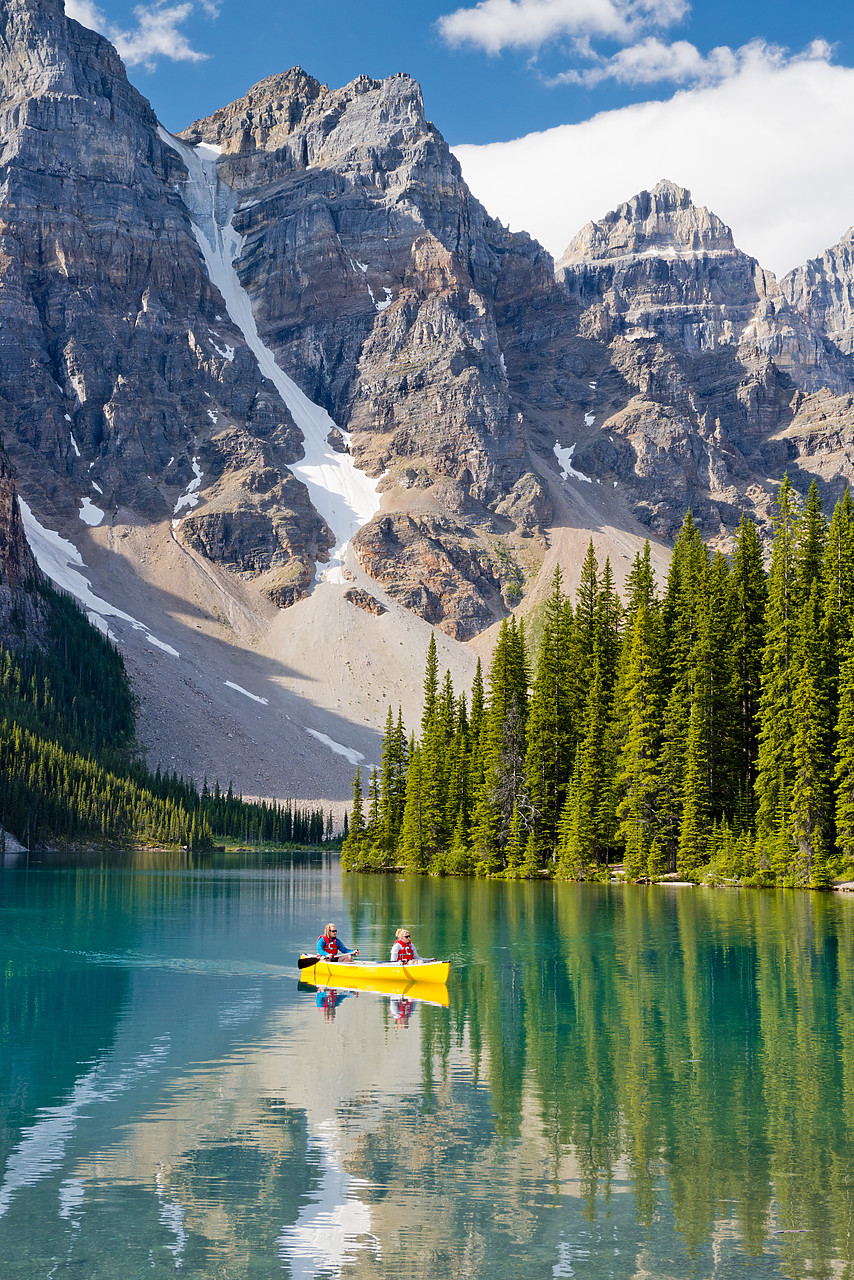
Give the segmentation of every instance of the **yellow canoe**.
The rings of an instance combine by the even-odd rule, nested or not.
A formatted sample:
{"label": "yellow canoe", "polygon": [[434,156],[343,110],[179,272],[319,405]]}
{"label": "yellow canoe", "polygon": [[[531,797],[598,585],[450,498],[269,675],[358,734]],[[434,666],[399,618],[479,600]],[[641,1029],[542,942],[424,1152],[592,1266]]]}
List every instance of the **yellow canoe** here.
{"label": "yellow canoe", "polygon": [[314,958],[303,955],[300,959],[301,977],[317,984],[329,984],[331,979],[335,986],[342,987],[356,985],[351,979],[444,984],[448,979],[450,968],[449,962],[431,961],[406,965],[398,964],[337,961],[333,963],[320,958],[309,964],[305,964]]}
{"label": "yellow canoe", "polygon": [[420,1001],[448,1008],[449,1000],[447,985],[440,983],[427,983],[401,980],[385,980],[359,977],[346,972],[342,965],[342,972],[336,975],[334,980],[330,979],[320,981],[316,984],[321,988],[344,991],[349,990],[383,995],[390,997],[403,997],[416,1001]]}

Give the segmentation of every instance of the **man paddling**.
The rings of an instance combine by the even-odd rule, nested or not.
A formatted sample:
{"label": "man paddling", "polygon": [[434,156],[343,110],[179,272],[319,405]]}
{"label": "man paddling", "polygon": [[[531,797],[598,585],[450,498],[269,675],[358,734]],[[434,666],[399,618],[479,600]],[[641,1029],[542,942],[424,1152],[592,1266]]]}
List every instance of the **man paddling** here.
{"label": "man paddling", "polygon": [[359,949],[351,950],[338,940],[337,933],[337,927],[331,923],[325,927],[323,934],[317,939],[317,951],[319,957],[331,962],[351,962],[354,956],[359,956]]}

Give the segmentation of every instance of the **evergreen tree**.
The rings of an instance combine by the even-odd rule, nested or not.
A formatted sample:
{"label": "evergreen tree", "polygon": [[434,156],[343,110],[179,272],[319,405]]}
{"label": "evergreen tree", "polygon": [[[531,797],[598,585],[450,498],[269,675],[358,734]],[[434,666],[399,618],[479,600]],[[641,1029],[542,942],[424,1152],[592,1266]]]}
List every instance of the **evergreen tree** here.
{"label": "evergreen tree", "polygon": [[822,573],[822,623],[825,658],[825,673],[832,726],[836,723],[839,700],[838,686],[843,657],[854,623],[852,608],[854,601],[854,521],[850,492],[847,488],[842,498],[836,505],[827,535]]}
{"label": "evergreen tree", "polygon": [[420,747],[411,742],[409,752],[405,805],[399,846],[401,861],[408,870],[419,872],[427,870],[430,859],[430,853],[426,846],[422,816],[422,788],[423,780],[422,759]]}
{"label": "evergreen tree", "polygon": [[742,798],[749,798],[749,811],[752,816],[758,746],[758,725],[761,689],[762,656],[767,600],[767,585],[761,545],[755,524],[742,515],[735,537],[735,549],[730,577],[732,633],[730,642],[735,672],[734,696],[737,710],[737,721],[734,725],[736,758],[738,762],[735,787]]}
{"label": "evergreen tree", "polygon": [[703,719],[703,711],[700,699],[696,699],[692,702],[686,749],[686,757],[676,870],[683,875],[691,873],[704,861],[710,833],[711,808],[708,785],[708,761]]}
{"label": "evergreen tree", "polygon": [[813,584],[819,582],[822,576],[826,540],[828,531],[823,512],[823,505],[816,481],[813,479],[796,527],[797,551],[796,555],[798,600],[801,605],[808,599]]}
{"label": "evergreen tree", "polygon": [[627,732],[620,754],[617,779],[622,795],[617,811],[620,822],[619,834],[625,849],[625,872],[628,877],[637,878],[647,873],[650,852],[656,833],[656,804],[658,788],[658,726],[660,718],[659,673],[656,668],[657,628],[655,615],[641,597],[635,610],[626,687],[626,712]]}
{"label": "evergreen tree", "polygon": [[854,868],[854,640],[850,637],[845,648],[839,683],[839,704],[837,726],[834,778],[835,786],[835,811],[838,847],[849,868]]}
{"label": "evergreen tree", "polygon": [[613,779],[614,763],[606,734],[607,702],[597,644],[593,666],[593,679],[587,694],[583,736],[577,750],[573,775],[568,788],[560,826],[559,853],[560,874],[572,878],[586,877],[605,862],[614,836],[610,797]]}
{"label": "evergreen tree", "polygon": [[502,622],[489,674],[489,697],[483,720],[480,747],[483,775],[474,804],[472,846],[484,874],[492,874],[503,865],[503,847],[506,841],[514,807],[518,807],[526,826],[531,825],[533,815],[524,767],[525,757],[525,725],[527,706],[527,673],[525,667],[524,640],[518,630],[515,618]]}
{"label": "evergreen tree", "polygon": [[365,823],[360,769],[358,766],[354,775],[353,788],[353,799],[350,816],[348,833],[342,845],[342,865],[345,869],[357,866],[362,852],[362,847],[365,836]]}
{"label": "evergreen tree", "polygon": [[774,519],[775,530],[765,618],[765,639],[762,661],[756,791],[758,804],[757,820],[759,833],[779,832],[781,816],[787,814],[789,789],[792,773],[792,747],[794,739],[793,662],[797,646],[798,602],[798,571],[795,536],[797,519],[794,491],[786,475],[777,494],[777,512]]}
{"label": "evergreen tree", "polygon": [[[557,844],[557,827],[575,736],[573,719],[575,711],[570,674],[571,618],[561,588],[561,570],[557,565],[552,582],[552,590],[546,603],[544,623],[529,706],[525,766],[532,810],[536,815],[535,826],[540,859],[545,861],[552,856]],[[590,605],[591,626],[595,610],[595,568]]]}
{"label": "evergreen tree", "polygon": [[824,680],[818,575],[812,577],[809,597],[802,609],[797,670],[793,694],[794,736],[792,747],[792,774],[790,808],[791,834],[799,852],[792,874],[795,883],[822,886],[829,882],[829,763],[826,757],[828,707]]}

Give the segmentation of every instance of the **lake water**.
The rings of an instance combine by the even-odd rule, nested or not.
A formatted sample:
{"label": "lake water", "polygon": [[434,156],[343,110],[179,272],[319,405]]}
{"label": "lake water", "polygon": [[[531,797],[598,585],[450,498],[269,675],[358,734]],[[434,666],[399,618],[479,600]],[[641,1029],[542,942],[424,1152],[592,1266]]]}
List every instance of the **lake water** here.
{"label": "lake water", "polygon": [[[7,1280],[74,1276],[94,1280],[179,1276],[231,1280],[278,1277],[536,1278],[847,1277],[854,1275],[854,896],[666,888],[480,883],[342,875],[330,860],[185,855],[120,857],[104,853],[81,861],[7,862],[0,874],[0,1171],[0,1274]],[[295,958],[331,919],[364,957],[386,958],[397,925],[410,924],[420,952],[453,960],[448,1005],[401,1005],[369,992],[336,998],[298,988]]]}

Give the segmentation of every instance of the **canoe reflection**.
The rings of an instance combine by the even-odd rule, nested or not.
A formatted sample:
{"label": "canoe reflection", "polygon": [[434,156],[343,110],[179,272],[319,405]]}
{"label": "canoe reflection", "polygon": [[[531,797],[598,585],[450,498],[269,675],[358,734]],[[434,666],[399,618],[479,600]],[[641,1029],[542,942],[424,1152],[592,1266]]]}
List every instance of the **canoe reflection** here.
{"label": "canoe reflection", "polygon": [[448,987],[444,984],[396,980],[382,981],[378,979],[359,978],[349,974],[346,988],[317,985],[301,981],[296,985],[299,991],[315,995],[317,1007],[323,1011],[325,1020],[334,1020],[336,1010],[341,1001],[349,996],[358,996],[361,991],[391,997],[391,1009],[395,1027],[408,1027],[412,1015],[419,1003],[427,1003],[441,1007],[449,1007]]}

